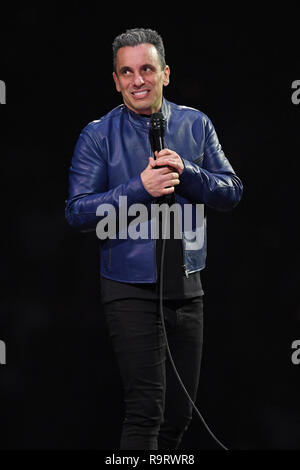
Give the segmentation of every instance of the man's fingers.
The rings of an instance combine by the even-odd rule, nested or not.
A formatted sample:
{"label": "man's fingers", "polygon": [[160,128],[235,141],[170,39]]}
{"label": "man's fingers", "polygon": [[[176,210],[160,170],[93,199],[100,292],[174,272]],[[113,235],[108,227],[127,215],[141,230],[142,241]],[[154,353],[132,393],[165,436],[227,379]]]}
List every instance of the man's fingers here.
{"label": "man's fingers", "polygon": [[173,176],[177,175],[177,177],[179,177],[179,173],[177,172],[175,168],[171,167],[170,167],[165,166],[161,168],[159,167],[155,167],[155,172],[156,170],[157,174],[164,175],[169,175],[169,176],[173,175]]}
{"label": "man's fingers", "polygon": [[171,187],[168,187],[162,190],[162,195],[168,194],[172,194],[175,190],[174,186],[169,186]]}
{"label": "man's fingers", "polygon": [[166,180],[179,180],[179,174],[174,172],[170,173],[169,172],[166,176]]}
{"label": "man's fingers", "polygon": [[141,174],[141,178],[144,186],[147,191],[154,197],[158,197],[162,195],[170,194],[174,192],[174,187],[180,184],[179,178],[179,174],[174,168],[170,168],[166,166],[160,167],[157,166],[157,161],[153,157],[149,157],[148,161],[148,165],[145,169]]}
{"label": "man's fingers", "polygon": [[154,160],[154,158],[150,156],[149,159],[149,163],[150,167],[154,168],[156,165],[156,160]]}
{"label": "man's fingers", "polygon": [[175,165],[179,163],[175,158],[166,156],[165,157],[161,157],[156,160],[158,166],[166,165],[171,165],[169,166]]}
{"label": "man's fingers", "polygon": [[180,184],[180,183],[179,179],[173,179],[167,182],[167,187],[170,186],[175,186]]}
{"label": "man's fingers", "polygon": [[156,158],[158,158],[158,159],[162,157],[167,155],[171,155],[171,150],[167,149],[163,149],[160,151],[156,151],[155,154]]}

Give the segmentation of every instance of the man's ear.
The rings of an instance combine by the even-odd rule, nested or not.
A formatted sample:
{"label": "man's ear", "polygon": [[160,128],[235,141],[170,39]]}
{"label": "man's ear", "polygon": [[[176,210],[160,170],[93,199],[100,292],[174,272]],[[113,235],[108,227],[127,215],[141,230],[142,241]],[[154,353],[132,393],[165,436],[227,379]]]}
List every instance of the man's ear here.
{"label": "man's ear", "polygon": [[117,75],[114,71],[113,73],[113,79],[115,83],[116,89],[119,93],[121,91],[119,83],[119,80]]}
{"label": "man's ear", "polygon": [[163,71],[164,75],[163,85],[166,86],[169,84],[170,80],[170,69],[168,65],[167,64]]}

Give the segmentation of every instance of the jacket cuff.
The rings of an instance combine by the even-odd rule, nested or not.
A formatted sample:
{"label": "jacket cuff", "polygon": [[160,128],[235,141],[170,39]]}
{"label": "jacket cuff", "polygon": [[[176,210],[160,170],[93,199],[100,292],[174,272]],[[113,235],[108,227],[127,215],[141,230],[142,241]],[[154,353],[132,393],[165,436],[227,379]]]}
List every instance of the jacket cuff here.
{"label": "jacket cuff", "polygon": [[180,176],[180,181],[181,183],[185,183],[189,181],[188,180],[189,176],[193,175],[197,175],[201,180],[202,182],[202,177],[200,167],[197,165],[193,163],[188,160],[181,158],[184,165],[184,169]]}

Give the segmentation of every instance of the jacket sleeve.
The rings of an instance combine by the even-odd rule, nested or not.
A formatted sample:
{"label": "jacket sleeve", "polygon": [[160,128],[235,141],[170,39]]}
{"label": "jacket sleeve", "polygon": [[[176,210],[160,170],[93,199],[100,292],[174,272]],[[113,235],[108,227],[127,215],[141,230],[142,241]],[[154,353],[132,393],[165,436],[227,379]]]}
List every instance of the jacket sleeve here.
{"label": "jacket sleeve", "polygon": [[204,131],[204,150],[202,167],[186,159],[182,159],[184,164],[184,169],[180,177],[180,183],[176,190],[181,195],[195,203],[203,203],[216,210],[225,211],[233,209],[238,203],[242,197],[243,187],[242,183],[235,173],[229,162],[225,156],[220,144],[216,133],[211,121],[207,118]]}
{"label": "jacket sleeve", "polygon": [[150,195],[145,189],[139,175],[131,179],[127,182],[119,185],[112,189],[108,189],[108,180],[107,176],[108,170],[105,154],[98,139],[88,130],[89,124],[81,133],[76,145],[72,159],[69,174],[69,191],[68,198],[65,202],[65,216],[69,225],[84,232],[94,230],[100,219],[96,214],[97,208],[102,204],[112,204],[118,211],[119,201],[119,196],[127,196],[127,205],[139,202],[146,203],[151,199]]}

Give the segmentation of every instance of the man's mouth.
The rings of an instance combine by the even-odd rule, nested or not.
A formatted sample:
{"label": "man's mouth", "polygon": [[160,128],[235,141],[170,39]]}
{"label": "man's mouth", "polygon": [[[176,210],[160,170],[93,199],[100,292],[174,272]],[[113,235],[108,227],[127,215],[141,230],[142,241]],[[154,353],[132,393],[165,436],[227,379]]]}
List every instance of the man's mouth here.
{"label": "man's mouth", "polygon": [[134,91],[130,93],[134,96],[134,98],[138,99],[142,99],[146,97],[148,95],[149,91],[150,90],[141,90],[137,91]]}

